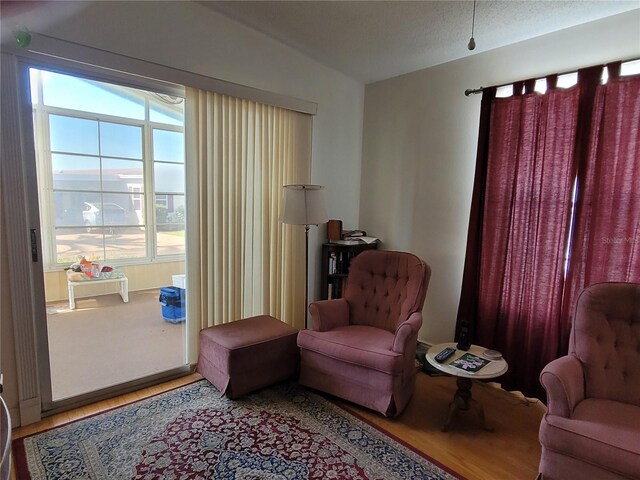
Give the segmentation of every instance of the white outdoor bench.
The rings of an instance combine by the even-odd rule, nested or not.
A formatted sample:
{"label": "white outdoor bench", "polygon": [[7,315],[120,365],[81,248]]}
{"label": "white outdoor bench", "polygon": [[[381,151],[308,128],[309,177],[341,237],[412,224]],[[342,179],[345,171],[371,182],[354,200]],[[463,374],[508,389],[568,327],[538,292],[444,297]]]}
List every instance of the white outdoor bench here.
{"label": "white outdoor bench", "polygon": [[[98,277],[93,278],[81,273],[68,271],[67,276],[68,287],[69,305],[69,309],[75,309],[75,288],[84,285],[91,285],[113,283],[118,283],[118,291],[124,303],[128,303],[128,280],[125,274],[115,269],[114,271],[101,273]],[[93,295],[102,295],[102,293]]]}

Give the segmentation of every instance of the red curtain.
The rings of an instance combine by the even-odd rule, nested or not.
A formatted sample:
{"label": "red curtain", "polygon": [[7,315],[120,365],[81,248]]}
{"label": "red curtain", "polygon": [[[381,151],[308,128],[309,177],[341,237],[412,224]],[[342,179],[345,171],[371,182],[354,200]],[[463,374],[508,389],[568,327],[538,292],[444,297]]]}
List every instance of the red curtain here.
{"label": "red curtain", "polygon": [[471,329],[470,335],[473,339],[479,299],[478,295],[479,275],[479,260],[481,252],[482,238],[482,224],[484,217],[484,199],[486,179],[490,124],[492,105],[495,98],[496,90],[495,86],[483,89],[480,117],[476,167],[472,197],[472,202],[469,220],[468,234],[462,288],[458,312],[455,338],[460,338],[460,331],[463,320]]}
{"label": "red curtain", "polygon": [[605,281],[640,282],[640,77],[619,77],[619,64],[609,65],[609,79],[606,84],[598,86],[595,95],[590,133],[583,147],[586,153],[581,160],[579,175],[579,186],[574,230],[561,329],[562,339],[558,355],[565,354],[574,310],[578,295],[586,286]]}
{"label": "red curtain", "polygon": [[[547,77],[548,91],[543,95],[532,93],[533,80],[514,84],[514,97],[495,99],[493,89],[483,95],[477,163],[457,330],[464,320],[470,324],[474,343],[501,351],[509,364],[509,372],[500,380],[505,388],[522,391],[525,395],[546,398],[538,379],[540,371],[548,362],[567,352],[570,317],[578,293],[588,284],[605,280],[640,281],[640,155],[638,122],[640,117],[639,77],[618,78],[619,67],[613,66],[607,85],[599,85],[602,66],[581,70],[578,75],[578,85],[567,90],[555,89],[557,76]],[[577,186],[578,199],[572,230],[571,211],[574,180]],[[569,253],[569,275],[565,281],[565,261]]]}
{"label": "red curtain", "polygon": [[476,333],[476,343],[501,351],[510,364],[509,373],[501,380],[506,387],[533,394],[538,390],[537,373],[558,350],[551,344],[559,341],[551,335],[560,315],[562,302],[564,256],[567,240],[575,165],[573,155],[579,97],[579,88],[552,91],[545,95],[529,94],[494,100],[488,157],[480,268],[478,319]]}

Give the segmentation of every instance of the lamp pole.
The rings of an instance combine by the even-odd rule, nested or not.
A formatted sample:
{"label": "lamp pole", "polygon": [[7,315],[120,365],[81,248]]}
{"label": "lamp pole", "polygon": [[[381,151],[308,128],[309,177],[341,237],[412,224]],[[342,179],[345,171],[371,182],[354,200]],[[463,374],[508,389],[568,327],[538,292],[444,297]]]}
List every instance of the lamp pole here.
{"label": "lamp pole", "polygon": [[308,327],[308,298],[309,270],[309,246],[308,248],[309,232],[310,226],[305,224],[305,301],[304,305],[305,317],[305,329],[309,328]]}

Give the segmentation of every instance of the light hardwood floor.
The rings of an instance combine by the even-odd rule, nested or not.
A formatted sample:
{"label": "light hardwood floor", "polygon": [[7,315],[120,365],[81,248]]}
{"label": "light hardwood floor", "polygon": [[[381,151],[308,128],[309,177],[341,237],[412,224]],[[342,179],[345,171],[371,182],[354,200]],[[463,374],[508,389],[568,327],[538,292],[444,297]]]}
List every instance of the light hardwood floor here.
{"label": "light hardwood floor", "polygon": [[368,410],[348,404],[347,407],[458,473],[470,480],[532,480],[536,479],[541,450],[538,438],[540,421],[547,408],[539,401],[529,402],[521,396],[504,391],[491,384],[474,382],[471,395],[483,404],[487,423],[495,429],[492,433],[482,429],[474,411],[459,412],[448,432],[440,431],[447,418],[449,404],[456,390],[456,380],[450,376],[430,377],[420,372],[417,377],[417,386],[415,394],[407,408],[398,418],[388,419]]}
{"label": "light hardwood floor", "polygon": [[[394,420],[344,402],[339,403],[399,438],[470,480],[532,480],[536,478],[540,449],[537,436],[540,420],[546,409],[542,403],[528,403],[523,398],[496,388],[489,384],[474,382],[473,395],[483,404],[488,423],[496,429],[493,433],[479,429],[479,423],[473,412],[461,412],[448,432],[440,432],[447,415],[448,407],[456,388],[454,379],[450,377],[431,377],[419,372],[415,395],[404,413]],[[15,429],[13,433],[14,438],[30,435],[75,420],[123,405],[191,382],[200,378],[199,374],[193,374],[163,384],[52,416],[36,424]]]}

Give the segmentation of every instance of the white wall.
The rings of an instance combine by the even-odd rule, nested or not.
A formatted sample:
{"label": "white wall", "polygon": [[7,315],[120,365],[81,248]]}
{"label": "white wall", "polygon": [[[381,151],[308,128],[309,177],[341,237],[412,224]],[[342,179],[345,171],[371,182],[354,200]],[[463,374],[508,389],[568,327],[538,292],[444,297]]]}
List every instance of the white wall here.
{"label": "white wall", "polygon": [[[353,79],[324,66],[293,49],[199,4],[190,2],[112,2],[53,2],[30,9],[9,19],[4,16],[7,11],[3,5],[3,38],[18,25],[23,25],[35,32],[137,58],[233,82],[318,103],[318,113],[314,119],[312,162],[312,181],[326,186],[329,217],[343,219],[346,225],[357,225],[359,212],[362,121],[364,86]],[[323,240],[325,234],[322,230],[318,236]]]}
{"label": "white wall", "polygon": [[[365,97],[360,226],[369,233],[382,238],[385,248],[412,251],[426,260],[433,270],[424,310],[425,319],[419,338],[429,344],[453,340],[461,284],[474,173],[481,95],[464,97],[464,89],[502,84],[619,59],[640,58],[640,9],[565,30],[366,86]],[[460,48],[466,48],[466,40],[461,39]]]}
{"label": "white wall", "polygon": [[[312,157],[312,182],[326,186],[327,211],[330,217],[343,219],[346,227],[356,228],[359,215],[361,146],[364,86],[346,76],[319,64],[296,51],[264,35],[243,26],[199,4],[190,2],[51,2],[47,4],[28,2],[2,7],[2,35],[5,42],[16,25],[24,25],[32,31],[69,41],[237,83],[318,103],[318,114],[314,119]],[[7,397],[15,404],[15,384],[9,386],[8,381],[15,379],[15,357],[11,335],[2,335],[2,369],[5,374]],[[319,292],[316,280],[320,258],[319,244],[327,237],[324,228],[311,230],[310,246],[317,255],[310,259],[310,292]],[[12,321],[5,308],[7,304],[3,301],[2,324],[4,334]]]}

